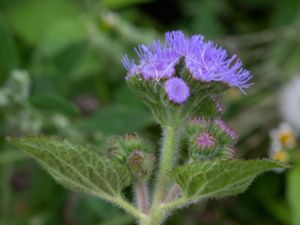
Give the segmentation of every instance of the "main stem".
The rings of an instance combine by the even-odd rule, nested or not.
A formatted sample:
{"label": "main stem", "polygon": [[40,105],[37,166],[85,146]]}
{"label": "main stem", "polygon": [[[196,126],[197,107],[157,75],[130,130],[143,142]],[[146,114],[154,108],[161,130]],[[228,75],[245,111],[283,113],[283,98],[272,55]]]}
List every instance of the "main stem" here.
{"label": "main stem", "polygon": [[147,225],[159,225],[164,218],[165,214],[161,207],[162,202],[166,195],[169,183],[169,176],[168,172],[172,167],[174,155],[174,152],[176,148],[177,126],[165,126],[163,133],[163,145],[161,151],[161,158],[159,170],[157,179],[155,187],[153,200],[151,208],[149,215],[149,220],[141,224]]}
{"label": "main stem", "polygon": [[168,172],[172,167],[173,159],[175,144],[176,132],[175,127],[174,127],[169,126],[164,129],[163,138],[164,136],[163,145],[161,151],[161,157],[160,166],[156,183],[154,195],[153,204],[154,206],[160,203],[164,198],[167,191],[169,179]]}

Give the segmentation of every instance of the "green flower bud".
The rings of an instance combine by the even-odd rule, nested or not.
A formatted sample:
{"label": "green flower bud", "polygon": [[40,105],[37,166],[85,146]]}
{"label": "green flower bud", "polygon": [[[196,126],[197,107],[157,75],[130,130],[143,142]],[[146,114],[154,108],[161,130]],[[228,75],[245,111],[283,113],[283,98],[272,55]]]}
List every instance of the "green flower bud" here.
{"label": "green flower bud", "polygon": [[108,157],[116,160],[127,165],[132,173],[132,176],[136,179],[145,179],[149,178],[152,172],[153,164],[155,157],[151,150],[153,149],[150,145],[146,143],[141,137],[134,133],[135,134],[127,134],[123,136],[113,138],[109,140],[107,149],[107,153]]}
{"label": "green flower bud", "polygon": [[188,143],[189,155],[193,160],[201,160],[217,158],[220,159],[231,159],[235,157],[236,153],[234,146],[234,144],[237,140],[237,136],[235,132],[230,128],[222,121],[218,119],[213,120],[201,118],[193,118],[188,121],[186,128],[186,131],[188,139]]}
{"label": "green flower bud", "polygon": [[151,154],[143,152],[136,150],[137,151],[133,151],[128,157],[127,160],[127,164],[132,174],[132,175],[135,179],[142,180],[147,179],[151,176],[153,168],[153,164],[155,160],[155,158],[154,154]]}

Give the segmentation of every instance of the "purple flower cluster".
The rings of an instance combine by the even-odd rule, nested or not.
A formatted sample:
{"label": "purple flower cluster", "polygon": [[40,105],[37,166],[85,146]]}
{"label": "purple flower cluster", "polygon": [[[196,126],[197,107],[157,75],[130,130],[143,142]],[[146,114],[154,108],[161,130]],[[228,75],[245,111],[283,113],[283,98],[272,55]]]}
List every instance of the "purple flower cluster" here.
{"label": "purple flower cluster", "polygon": [[139,75],[146,80],[151,79],[155,79],[155,80],[172,78],[175,74],[175,66],[179,63],[180,58],[184,58],[185,65],[193,78],[203,82],[209,82],[213,81],[225,83],[232,87],[237,87],[242,91],[251,85],[250,81],[252,77],[249,72],[242,67],[242,62],[238,59],[236,55],[230,56],[227,51],[217,46],[212,41],[205,41],[203,36],[199,35],[194,35],[190,37],[185,36],[183,32],[179,31],[166,32],[165,38],[165,42],[155,41],[151,44],[147,45],[141,45],[137,48],[135,50],[139,58],[138,64],[136,64],[134,60],[131,60],[125,55],[122,62],[128,72],[127,78],[135,75]]}

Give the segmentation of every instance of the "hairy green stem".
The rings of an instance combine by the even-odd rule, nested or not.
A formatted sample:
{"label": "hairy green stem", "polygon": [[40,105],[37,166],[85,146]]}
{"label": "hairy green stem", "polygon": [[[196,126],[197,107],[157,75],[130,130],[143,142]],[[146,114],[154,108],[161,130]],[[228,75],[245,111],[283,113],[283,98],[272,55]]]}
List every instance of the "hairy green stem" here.
{"label": "hairy green stem", "polygon": [[165,217],[166,211],[161,207],[162,203],[166,196],[169,184],[169,176],[168,171],[173,167],[174,154],[176,147],[176,141],[178,131],[176,126],[165,126],[163,133],[163,145],[161,151],[161,156],[160,165],[157,177],[152,204],[147,220],[141,222],[142,225],[159,225]]}
{"label": "hairy green stem", "polygon": [[180,208],[187,205],[188,203],[189,205],[189,201],[184,197],[180,197],[182,198],[179,198],[175,200],[168,203],[163,204],[162,207],[165,211],[169,211]]}
{"label": "hairy green stem", "polygon": [[113,198],[108,201],[110,201],[115,204],[120,206],[122,208],[128,213],[135,217],[137,220],[141,221],[145,220],[146,216],[145,214],[141,212],[131,204],[125,200],[121,197],[117,197],[119,198]]}
{"label": "hairy green stem", "polygon": [[176,132],[176,128],[174,127],[169,126],[164,129],[164,137],[163,144],[161,152],[161,157],[160,166],[156,183],[154,194],[153,203],[152,207],[154,208],[157,207],[164,198],[168,188],[169,180],[168,171],[172,168],[173,158],[175,146]]}
{"label": "hairy green stem", "polygon": [[[182,204],[180,199],[166,203],[164,201],[170,191],[169,188],[170,184],[169,173],[168,173],[173,166],[174,156],[179,137],[178,132],[179,134],[178,126],[174,125],[170,126],[164,126],[163,133],[163,142],[161,150],[160,166],[157,174],[157,178],[154,191],[152,204],[150,209],[145,205],[147,200],[145,189],[145,184],[139,184],[136,189],[138,208],[136,208],[122,198],[116,199],[114,202],[124,209],[138,220],[140,225],[157,225],[161,224],[166,217],[168,212],[172,211],[173,207]],[[176,189],[176,193],[178,192]]]}

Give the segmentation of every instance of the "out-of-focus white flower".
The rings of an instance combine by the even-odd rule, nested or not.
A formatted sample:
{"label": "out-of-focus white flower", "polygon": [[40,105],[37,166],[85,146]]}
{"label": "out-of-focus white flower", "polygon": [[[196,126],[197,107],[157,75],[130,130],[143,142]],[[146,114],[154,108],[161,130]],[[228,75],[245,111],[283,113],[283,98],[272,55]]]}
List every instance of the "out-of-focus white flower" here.
{"label": "out-of-focus white flower", "polygon": [[61,114],[54,114],[50,119],[57,129],[62,130],[66,130],[70,128],[70,122],[68,118]]}
{"label": "out-of-focus white flower", "polygon": [[295,147],[296,143],[296,136],[294,131],[290,125],[288,123],[284,122],[280,124],[278,128],[274,129],[271,130],[270,135],[271,136],[273,149],[281,148],[286,148],[290,149]]}
{"label": "out-of-focus white flower", "polygon": [[296,129],[298,134],[300,133],[300,75],[296,75],[283,89],[280,98],[280,111],[282,115],[283,119]]}
{"label": "out-of-focus white flower", "polygon": [[31,79],[27,71],[23,70],[13,70],[4,86],[0,88],[0,106],[3,107],[10,105],[17,104],[24,104],[27,102],[30,95],[31,81]]}
{"label": "out-of-focus white flower", "polygon": [[280,124],[278,128],[274,129],[272,129],[270,133],[271,141],[271,146],[269,152],[269,157],[275,160],[277,160],[283,162],[288,162],[289,160],[289,156],[287,150],[293,149],[296,145],[296,136],[294,131],[291,126],[288,123],[284,122]]}
{"label": "out-of-focus white flower", "polygon": [[283,150],[277,150],[279,151],[274,151],[270,154],[270,158],[274,160],[277,160],[278,161],[287,163],[289,160],[289,156],[287,152]]}

